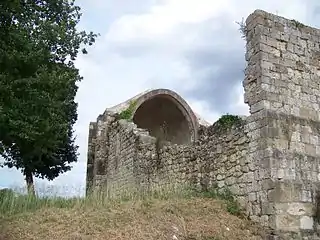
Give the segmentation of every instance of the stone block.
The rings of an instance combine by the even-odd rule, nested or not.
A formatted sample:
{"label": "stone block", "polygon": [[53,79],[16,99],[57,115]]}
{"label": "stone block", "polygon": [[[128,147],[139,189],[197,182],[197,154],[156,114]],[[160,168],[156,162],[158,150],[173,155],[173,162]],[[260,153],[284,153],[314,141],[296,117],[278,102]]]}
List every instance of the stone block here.
{"label": "stone block", "polygon": [[313,230],[314,228],[314,221],[312,217],[308,216],[302,216],[300,219],[300,229],[305,230]]}
{"label": "stone block", "polygon": [[302,185],[300,184],[293,184],[289,182],[283,182],[277,181],[279,182],[275,182],[275,188],[268,191],[268,200],[272,202],[286,203],[287,202],[296,202],[300,201],[301,197],[302,189]]}
{"label": "stone block", "polygon": [[295,232],[299,232],[300,228],[300,217],[287,214],[277,214],[279,215],[275,215],[275,227],[277,230],[284,231]]}

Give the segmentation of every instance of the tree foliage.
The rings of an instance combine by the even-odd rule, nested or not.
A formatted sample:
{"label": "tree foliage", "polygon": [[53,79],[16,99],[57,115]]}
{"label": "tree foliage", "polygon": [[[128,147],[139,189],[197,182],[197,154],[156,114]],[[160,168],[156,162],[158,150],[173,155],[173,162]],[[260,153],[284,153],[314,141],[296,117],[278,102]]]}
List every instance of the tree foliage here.
{"label": "tree foliage", "polygon": [[86,49],[82,47],[93,44],[97,35],[91,32],[80,31],[76,28],[81,16],[80,7],[76,6],[74,1],[62,0],[0,0],[0,139],[0,154],[5,160],[3,164],[11,168],[15,167],[23,172],[26,177],[27,184],[33,184],[33,176],[52,180],[60,174],[71,169],[70,163],[77,161],[77,148],[73,134],[73,126],[77,119],[77,104],[74,100],[77,90],[77,84],[82,78],[74,64],[74,62],[82,48],[82,53],[87,53]]}

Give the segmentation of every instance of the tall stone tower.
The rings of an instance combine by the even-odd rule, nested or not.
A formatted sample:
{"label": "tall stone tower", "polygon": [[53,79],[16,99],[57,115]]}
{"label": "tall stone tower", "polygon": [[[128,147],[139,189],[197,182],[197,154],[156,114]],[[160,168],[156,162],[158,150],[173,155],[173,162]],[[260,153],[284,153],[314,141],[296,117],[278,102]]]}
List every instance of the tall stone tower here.
{"label": "tall stone tower", "polygon": [[314,234],[317,227],[316,215],[316,196],[319,188],[320,172],[320,76],[320,31],[302,24],[294,20],[290,20],[259,10],[257,10],[247,18],[245,33],[247,41],[247,48],[246,59],[248,64],[243,84],[245,91],[245,102],[249,104],[251,115],[251,129],[250,156],[259,167],[258,178],[261,183],[261,187],[258,200],[261,207],[261,216],[260,221],[267,221],[267,225],[279,233],[285,233],[288,239],[317,239]]}

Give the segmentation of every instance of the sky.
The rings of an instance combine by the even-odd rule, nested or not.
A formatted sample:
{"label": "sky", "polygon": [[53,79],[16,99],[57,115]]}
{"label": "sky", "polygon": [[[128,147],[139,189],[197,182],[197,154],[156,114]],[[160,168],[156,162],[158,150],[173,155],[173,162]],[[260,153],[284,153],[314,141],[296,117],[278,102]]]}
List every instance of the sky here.
{"label": "sky", "polygon": [[[315,0],[271,0],[267,1],[247,0],[131,0],[75,0],[82,9],[83,15],[78,29],[101,33],[94,46],[88,49],[89,54],[80,56],[76,61],[76,65],[84,79],[80,84],[76,99],[78,103],[78,120],[75,126],[77,142],[79,146],[79,161],[73,165],[73,169],[50,182],[43,180],[36,179],[36,188],[43,192],[54,193],[60,195],[83,195],[85,187],[87,143],[89,122],[94,121],[107,107],[111,107],[132,97],[137,94],[150,88],[168,88],[175,91],[185,99],[196,113],[200,114],[203,118],[212,123],[222,115],[228,113],[233,114],[248,115],[248,106],[243,103],[243,94],[242,81],[244,77],[245,59],[245,42],[241,37],[239,26],[236,22],[240,22],[256,9],[261,9],[291,19],[295,19],[305,24],[320,28],[320,2]],[[24,179],[21,173],[15,169],[0,168],[0,187],[20,188],[24,187]]]}

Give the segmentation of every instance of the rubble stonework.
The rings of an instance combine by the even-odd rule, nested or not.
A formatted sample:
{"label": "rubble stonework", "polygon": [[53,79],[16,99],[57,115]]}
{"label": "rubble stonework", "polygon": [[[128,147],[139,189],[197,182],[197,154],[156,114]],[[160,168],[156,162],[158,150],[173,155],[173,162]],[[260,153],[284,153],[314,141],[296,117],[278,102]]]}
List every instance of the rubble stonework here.
{"label": "rubble stonework", "polygon": [[[250,116],[246,117],[227,128],[221,128],[218,123],[208,126],[194,114],[186,102],[177,94],[169,90],[161,89],[149,91],[133,98],[138,104],[133,113],[132,119],[119,119],[119,112],[128,107],[129,101],[107,110],[94,122],[90,123],[88,152],[87,189],[112,188],[117,190],[132,188],[143,191],[176,183],[189,183],[205,188],[212,186],[230,189],[247,212],[250,218],[274,230],[270,239],[278,239],[279,235],[287,239],[319,239],[316,235],[318,225],[316,220],[319,216],[315,217],[320,176],[320,113],[319,109],[320,87],[320,30],[305,26],[293,20],[286,19],[257,9],[247,18],[245,32],[247,43],[246,60],[248,64],[245,73],[243,84],[245,91],[245,101],[250,107]],[[177,139],[179,144],[170,143],[160,144],[158,140],[160,136],[156,130],[158,124],[152,124],[160,119],[167,121],[173,139]],[[170,114],[162,117],[157,112],[166,115],[165,109],[170,109]],[[180,121],[176,121],[171,116],[176,116]],[[179,135],[177,129],[185,133]],[[140,117],[134,117],[139,111]]]}

